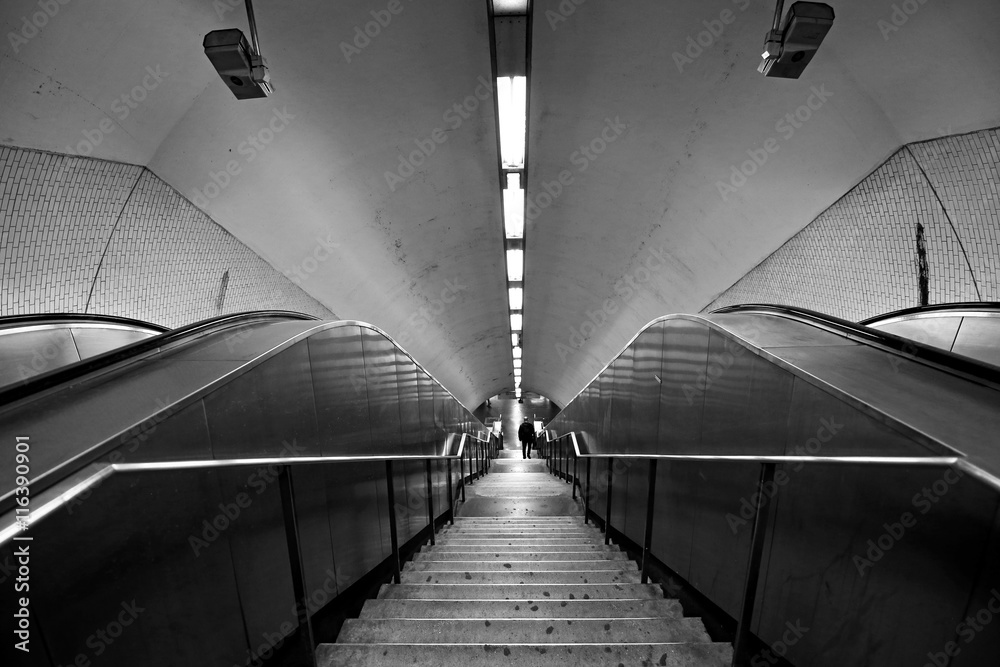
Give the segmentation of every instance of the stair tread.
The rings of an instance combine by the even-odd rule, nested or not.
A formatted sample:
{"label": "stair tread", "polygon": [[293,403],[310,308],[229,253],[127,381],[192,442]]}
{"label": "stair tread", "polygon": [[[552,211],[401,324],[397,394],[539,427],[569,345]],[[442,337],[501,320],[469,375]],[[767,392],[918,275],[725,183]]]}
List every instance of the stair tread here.
{"label": "stair tread", "polygon": [[542,599],[655,599],[664,597],[662,591],[655,585],[628,583],[554,584],[426,584],[386,584],[381,587],[377,597],[381,599],[464,599],[470,600],[485,599],[529,600]]}
{"label": "stair tread", "polygon": [[408,562],[403,568],[403,572],[443,572],[447,571],[456,572],[504,572],[563,571],[592,571],[596,570],[607,571],[616,570],[637,571],[638,567],[634,560],[616,560],[609,559],[585,560],[522,561],[511,559],[499,559],[493,561],[471,560],[424,560]]}
{"label": "stair tread", "polygon": [[580,618],[625,618],[659,616],[678,618],[683,616],[680,601],[662,598],[639,600],[540,600],[527,601],[505,600],[408,600],[382,599],[368,600],[362,609],[361,618]]}
{"label": "stair tread", "polygon": [[526,571],[522,572],[504,571],[406,571],[401,574],[401,583],[420,584],[515,584],[577,584],[600,583],[639,583],[639,571],[618,569],[613,570],[563,571]]}

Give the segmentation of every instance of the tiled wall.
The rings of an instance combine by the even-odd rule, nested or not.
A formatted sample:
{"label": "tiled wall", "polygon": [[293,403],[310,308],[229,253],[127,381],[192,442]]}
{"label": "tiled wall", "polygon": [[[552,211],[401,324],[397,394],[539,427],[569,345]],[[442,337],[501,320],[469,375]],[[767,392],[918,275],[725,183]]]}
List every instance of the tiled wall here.
{"label": "tiled wall", "polygon": [[[98,313],[125,316],[174,327],[225,313],[266,309],[295,310],[334,320],[335,316],[148,170],[134,165],[0,146],[0,253],[3,263],[0,315],[53,312]],[[224,298],[220,299],[223,276],[228,272]]]}
{"label": "tiled wall", "polygon": [[994,129],[954,136],[906,146],[704,309],[703,313],[727,305],[743,303],[774,303],[803,307],[854,320],[920,304],[917,234],[918,223],[924,227],[930,304],[964,301],[1000,301],[1000,130]]}

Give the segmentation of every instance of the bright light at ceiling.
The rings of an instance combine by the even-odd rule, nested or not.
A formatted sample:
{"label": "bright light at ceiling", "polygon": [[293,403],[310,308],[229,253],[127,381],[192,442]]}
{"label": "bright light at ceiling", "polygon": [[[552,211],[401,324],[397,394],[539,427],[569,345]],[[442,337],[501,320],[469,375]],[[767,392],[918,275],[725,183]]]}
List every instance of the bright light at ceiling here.
{"label": "bright light at ceiling", "polygon": [[523,280],[524,270],[524,254],[523,250],[517,249],[510,249],[506,251],[507,253],[507,258],[508,280],[515,282],[519,282]]}
{"label": "bright light at ceiling", "polygon": [[521,359],[522,357],[522,351],[520,347],[516,347],[512,348],[512,354],[514,359]]}
{"label": "bright light at ceiling", "polygon": [[516,386],[515,393],[516,398],[520,398],[521,396],[521,390],[519,384]]}
{"label": "bright light at ceiling", "polygon": [[522,315],[512,313],[510,317],[512,330],[517,331],[522,330],[522,324],[523,320]]}
{"label": "bright light at ceiling", "polygon": [[502,77],[497,79],[497,89],[501,146],[501,155],[504,168],[513,169],[524,168],[525,135],[526,121],[526,77],[517,77]]}
{"label": "bright light at ceiling", "polygon": [[523,288],[509,288],[509,301],[511,310],[523,310]]}
{"label": "bright light at ceiling", "polygon": [[522,367],[522,359],[514,359],[513,362],[515,370],[520,370]]}
{"label": "bright light at ceiling", "polygon": [[507,178],[507,187],[503,190],[504,202],[504,219],[505,237],[510,238],[522,238],[524,233],[524,219],[525,193],[521,186],[521,176],[517,173],[508,173]]}
{"label": "bright light at ceiling", "polygon": [[514,346],[515,347],[519,345],[519,335],[515,333],[511,335],[512,346]]}

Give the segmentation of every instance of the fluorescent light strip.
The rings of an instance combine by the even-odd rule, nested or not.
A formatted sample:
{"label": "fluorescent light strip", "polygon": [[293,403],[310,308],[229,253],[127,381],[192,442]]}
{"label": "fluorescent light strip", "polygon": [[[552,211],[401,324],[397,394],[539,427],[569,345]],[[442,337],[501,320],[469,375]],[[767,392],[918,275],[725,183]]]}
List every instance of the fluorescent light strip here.
{"label": "fluorescent light strip", "polygon": [[501,146],[501,157],[504,168],[524,168],[524,158],[526,138],[526,77],[500,77],[497,81],[497,89]]}
{"label": "fluorescent light strip", "polygon": [[512,330],[517,331],[522,331],[523,318],[521,314],[516,314],[512,313],[510,316]]}
{"label": "fluorescent light strip", "polygon": [[509,302],[511,310],[523,310],[523,288],[509,288]]}
{"label": "fluorescent light strip", "polygon": [[525,193],[521,185],[521,175],[517,173],[509,173],[507,177],[507,187],[503,190],[504,204],[504,225],[506,238],[523,238],[524,232],[524,219]]}
{"label": "fluorescent light strip", "polygon": [[514,359],[518,359],[522,358],[522,351],[520,347],[516,347],[512,348],[512,354]]}
{"label": "fluorescent light strip", "polygon": [[524,251],[519,249],[510,249],[506,251],[507,255],[507,259],[508,279],[513,282],[519,282],[523,280],[524,272]]}

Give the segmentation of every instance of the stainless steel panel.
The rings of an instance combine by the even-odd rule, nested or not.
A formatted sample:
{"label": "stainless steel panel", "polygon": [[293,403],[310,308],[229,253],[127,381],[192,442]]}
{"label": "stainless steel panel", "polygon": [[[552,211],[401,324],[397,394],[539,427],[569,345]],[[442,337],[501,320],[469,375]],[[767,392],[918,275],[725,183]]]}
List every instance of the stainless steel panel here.
{"label": "stainless steel panel", "polygon": [[959,478],[942,470],[851,466],[831,468],[812,465],[789,473],[790,478],[775,498],[777,511],[764,567],[766,571],[759,610],[758,635],[768,643],[779,640],[787,622],[799,621],[811,630],[788,651],[791,663],[821,667],[854,664],[889,665],[920,665],[954,639],[956,626],[963,619],[995,518],[996,494],[969,477]]}
{"label": "stainless steel panel", "polygon": [[100,459],[112,463],[131,463],[151,461],[176,461],[192,459],[212,459],[212,449],[203,402],[198,401],[178,411],[168,408],[118,437],[121,446]]}
{"label": "stainless steel panel", "polygon": [[[991,612],[1000,608],[1000,507],[992,522],[989,543],[982,559],[983,566],[979,572],[969,603],[963,615],[963,620],[971,616],[975,621],[975,627],[968,623],[960,627],[956,622],[954,642],[960,647],[960,653],[949,662],[950,667],[971,667],[993,664],[1000,655],[1000,625],[997,621],[996,613],[993,613],[993,622],[986,624],[981,623],[987,617],[983,610]],[[941,652],[945,647],[941,647],[934,652]]]}
{"label": "stainless steel panel", "polygon": [[338,588],[343,590],[355,582],[379,563],[389,554],[388,515],[385,508],[384,473],[385,463],[336,464],[324,467],[329,522],[334,551]]}
{"label": "stainless steel panel", "polygon": [[891,321],[869,325],[873,328],[938,348],[950,351],[954,343],[962,321],[962,316],[927,316],[917,318]]}
{"label": "stainless steel panel", "polygon": [[317,466],[291,466],[296,515],[303,566],[303,577],[308,600],[307,610],[311,616],[320,609],[325,602],[339,594],[329,514],[327,491],[327,476],[333,466],[328,464]]}
{"label": "stainless steel panel", "polygon": [[80,360],[80,356],[70,330],[65,328],[46,328],[0,334],[0,386],[19,383],[41,373],[47,372]]}
{"label": "stainless steel panel", "polygon": [[291,567],[285,531],[278,478],[280,467],[271,466],[252,470],[241,468],[220,469],[217,475],[222,503],[204,518],[214,522],[220,516],[230,522],[226,532],[232,557],[246,629],[252,646],[260,645],[276,634],[284,636],[297,626],[294,592],[292,588]]}
{"label": "stainless steel panel", "polygon": [[690,452],[700,441],[705,384],[707,376],[707,359],[709,338],[707,326],[686,320],[675,320],[666,322],[662,370],[658,434],[660,454]]}
{"label": "stainless steel panel", "polygon": [[632,416],[633,366],[633,358],[634,350],[630,347],[623,352],[613,364],[613,383],[611,387],[612,397],[610,438],[606,446],[610,447],[611,451],[633,453],[631,432]]}
{"label": "stainless steel panel", "polygon": [[1000,366],[1000,317],[996,316],[988,317],[965,317],[958,332],[952,351],[993,365]]}
{"label": "stainless steel panel", "polygon": [[374,331],[362,329],[362,342],[364,353],[369,405],[369,420],[372,436],[372,453],[387,454],[402,453],[400,429],[399,396],[395,373],[396,369],[395,349],[392,343],[382,335]]}
{"label": "stainless steel panel", "polygon": [[659,559],[686,580],[690,575],[691,547],[696,508],[692,500],[695,496],[699,481],[697,464],[686,462],[661,462],[658,466],[655,494],[654,525],[652,540],[652,551]]}
{"label": "stainless steel panel", "polygon": [[81,359],[86,359],[123,346],[157,335],[156,332],[119,328],[81,327],[72,327],[71,330],[77,350]]}
{"label": "stainless steel panel", "polygon": [[755,418],[750,409],[750,404],[753,355],[738,343],[713,330],[709,336],[709,348],[702,390],[700,385],[695,388],[704,395],[700,442],[696,450],[687,450],[708,454],[742,454],[746,453],[777,454],[781,452],[782,441],[766,443],[763,451],[749,450],[743,443],[743,435]]}
{"label": "stainless steel panel", "polygon": [[751,376],[747,414],[751,416],[743,423],[744,429],[740,436],[744,452],[758,452],[773,451],[777,454],[784,453],[785,432],[788,424],[793,382],[793,376],[787,371],[776,366],[762,357],[751,355]]}
{"label": "stainless steel panel", "polygon": [[316,402],[318,430],[321,435],[320,448],[323,455],[337,455],[370,451],[371,443],[371,432],[368,409],[368,390],[362,345],[361,329],[356,326],[346,326],[327,330],[312,336],[308,340],[309,356]]}
{"label": "stainless steel panel", "polygon": [[853,345],[851,341],[840,335],[805,322],[797,321],[777,315],[753,313],[733,313],[731,314],[712,314],[704,317],[709,320],[717,323],[757,347],[764,348],[840,345]]}
{"label": "stainless steel panel", "polygon": [[401,443],[408,453],[416,453],[424,451],[421,446],[422,442],[416,366],[412,359],[400,350],[395,349],[395,373],[399,396],[398,403],[400,419]]}
{"label": "stainless steel panel", "polygon": [[235,458],[254,455],[284,455],[288,456],[321,454],[318,436],[308,346],[303,340],[262,363],[205,397],[204,401],[215,458]]}
{"label": "stainless steel panel", "polygon": [[664,328],[662,324],[658,324],[640,335],[633,344],[633,377],[631,393],[631,409],[630,450],[636,453],[656,453],[660,403],[659,399],[660,385],[663,375],[662,367]]}
{"label": "stainless steel panel", "polygon": [[624,526],[619,526],[631,540],[642,547],[644,541],[648,494],[648,486],[649,462],[642,460],[626,460],[622,462],[629,464],[623,477],[627,477],[626,496],[622,501],[626,508]]}
{"label": "stainless steel panel", "polygon": [[595,415],[595,431],[597,435],[598,447],[603,451],[614,451],[612,443],[612,424],[615,368],[612,366],[599,376],[596,382],[599,390],[597,411]]}
{"label": "stainless steel panel", "polygon": [[872,419],[858,410],[799,378],[794,378],[787,430],[786,455],[805,454],[830,456],[847,455],[930,455],[929,451],[881,423]]}
{"label": "stainless steel panel", "polygon": [[[115,666],[147,665],[168,667],[180,664],[244,664],[248,649],[229,545],[229,531],[222,530],[203,546],[191,541],[203,538],[204,524],[219,513],[220,497],[214,470],[194,473],[189,471],[115,475],[82,505],[58,511],[32,526],[31,569],[46,576],[31,577],[30,598],[41,632],[32,636],[40,653],[42,635],[56,665],[71,665],[80,655],[96,664]],[[130,623],[112,643],[97,639],[96,630],[107,631],[123,612]]]}
{"label": "stainless steel panel", "polygon": [[443,454],[444,431],[437,428],[434,410],[434,381],[423,370],[417,370],[417,386],[420,426],[420,442],[431,451],[439,454]]}

